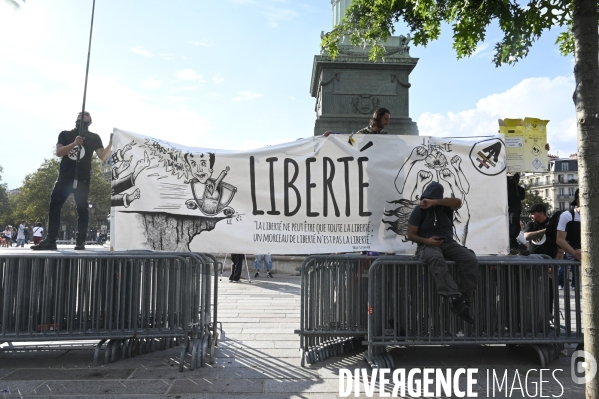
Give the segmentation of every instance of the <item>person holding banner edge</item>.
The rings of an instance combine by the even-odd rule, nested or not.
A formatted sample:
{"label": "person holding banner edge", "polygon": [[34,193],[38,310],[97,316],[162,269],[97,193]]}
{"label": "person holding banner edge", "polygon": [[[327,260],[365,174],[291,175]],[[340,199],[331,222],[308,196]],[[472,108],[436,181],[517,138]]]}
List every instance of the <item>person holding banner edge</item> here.
{"label": "person holding banner edge", "polygon": [[[438,294],[450,298],[452,302],[452,312],[468,323],[474,324],[474,319],[470,311],[471,301],[471,296],[477,287],[479,274],[478,267],[478,261],[473,251],[457,243],[453,238],[453,212],[461,208],[462,202],[459,198],[443,198],[444,188],[440,183],[433,181],[426,188],[422,194],[420,204],[415,206],[408,220],[408,239],[418,245],[416,253],[420,260],[428,264],[429,270],[434,277]],[[449,271],[445,258],[455,261],[459,269],[459,284],[455,282]]]}
{"label": "person holding banner edge", "polygon": [[[381,107],[376,109],[373,114],[368,126],[356,132],[355,134],[387,134],[389,133],[383,129],[390,123],[390,110]],[[331,134],[340,134],[337,132],[327,131],[323,133],[323,137],[327,137]]]}
{"label": "person holding banner edge", "polygon": [[[93,121],[89,112],[85,112],[83,119],[83,126],[81,126],[82,113],[78,114],[75,130],[63,131],[59,134],[56,146],[56,156],[62,157],[59,174],[54,186],[50,199],[48,232],[46,238],[37,245],[30,246],[32,250],[57,250],[56,242],[60,223],[60,212],[69,195],[73,193],[77,207],[78,221],[75,250],[84,250],[89,217],[88,198],[91,167],[91,163],[94,151],[103,162],[111,154],[112,142],[112,133],[108,145],[104,147],[100,136],[87,130]],[[79,163],[78,174],[76,177],[76,165],[79,156]],[[78,184],[75,189],[72,183],[78,179]]]}

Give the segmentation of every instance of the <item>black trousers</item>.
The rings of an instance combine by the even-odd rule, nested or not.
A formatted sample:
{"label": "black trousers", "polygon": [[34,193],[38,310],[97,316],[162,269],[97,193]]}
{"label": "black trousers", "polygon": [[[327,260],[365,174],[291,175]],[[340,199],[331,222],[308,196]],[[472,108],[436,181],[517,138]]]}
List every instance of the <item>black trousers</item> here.
{"label": "black trousers", "polygon": [[232,272],[230,278],[229,276],[229,280],[234,281],[239,281],[241,274],[242,270],[243,260],[245,259],[245,255],[243,254],[231,254],[232,266]]}
{"label": "black trousers", "polygon": [[77,243],[85,242],[89,219],[88,197],[89,191],[89,182],[79,180],[77,188],[73,190],[73,179],[67,179],[59,177],[55,183],[51,196],[49,212],[49,221],[47,241],[54,242],[56,241],[60,224],[60,212],[65,202],[71,193],[73,193],[76,205],[78,215],[77,234]]}

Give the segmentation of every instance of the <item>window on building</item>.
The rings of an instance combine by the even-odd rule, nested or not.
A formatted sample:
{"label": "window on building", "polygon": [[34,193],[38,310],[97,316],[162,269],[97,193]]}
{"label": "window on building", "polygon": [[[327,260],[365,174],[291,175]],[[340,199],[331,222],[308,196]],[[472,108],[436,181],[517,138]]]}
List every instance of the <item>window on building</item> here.
{"label": "window on building", "polygon": [[559,189],[559,195],[563,197],[564,195],[564,188],[562,187],[560,188]]}
{"label": "window on building", "polygon": [[545,189],[545,197],[548,198],[549,196],[549,189]]}
{"label": "window on building", "polygon": [[564,175],[560,174],[559,176],[558,174],[558,182],[560,183],[564,183]]}
{"label": "window on building", "polygon": [[550,176],[546,176],[545,178],[545,182],[546,184],[550,184]]}
{"label": "window on building", "polygon": [[565,210],[565,202],[559,202],[559,209],[561,210]]}
{"label": "window on building", "polygon": [[574,187],[569,187],[568,189],[568,193],[570,197],[574,197],[575,189]]}
{"label": "window on building", "polygon": [[561,165],[561,170],[564,171],[568,171],[569,169],[569,164],[566,160],[566,162],[562,162]]}
{"label": "window on building", "polygon": [[574,179],[574,175],[572,174],[568,174],[567,177],[568,182],[572,182]]}

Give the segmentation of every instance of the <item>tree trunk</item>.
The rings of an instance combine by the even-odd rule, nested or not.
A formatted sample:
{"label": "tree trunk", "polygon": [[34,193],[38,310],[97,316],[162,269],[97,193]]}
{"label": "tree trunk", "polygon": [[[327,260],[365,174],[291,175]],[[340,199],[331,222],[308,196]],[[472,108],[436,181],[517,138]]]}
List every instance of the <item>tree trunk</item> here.
{"label": "tree trunk", "polygon": [[[578,159],[580,190],[582,242],[582,267],[581,271],[583,294],[582,312],[583,316],[585,350],[598,359],[599,344],[597,330],[599,326],[599,259],[592,256],[599,253],[599,180],[599,102],[599,91],[597,1],[593,0],[574,0],[573,29],[575,40],[575,66],[574,71],[576,82],[574,97],[577,121],[579,154]],[[586,383],[586,398],[599,398],[599,375]],[[586,373],[590,371],[590,362],[587,361]]]}

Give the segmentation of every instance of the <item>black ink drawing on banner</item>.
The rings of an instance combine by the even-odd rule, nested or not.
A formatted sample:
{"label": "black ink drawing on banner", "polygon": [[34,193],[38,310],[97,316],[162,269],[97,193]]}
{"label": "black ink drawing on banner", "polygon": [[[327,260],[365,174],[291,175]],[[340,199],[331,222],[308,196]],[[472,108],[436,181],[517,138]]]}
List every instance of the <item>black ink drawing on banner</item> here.
{"label": "black ink drawing on banner", "polygon": [[140,198],[140,191],[138,187],[132,192],[127,193],[126,191],[134,187],[136,178],[142,171],[150,166],[150,160],[147,152],[144,152],[144,158],[137,161],[132,171],[129,171],[132,161],[133,155],[129,159],[125,159],[125,153],[132,149],[136,142],[131,142],[111,155],[111,160],[113,165],[111,183],[111,207],[129,207],[132,202]]}
{"label": "black ink drawing on banner", "polygon": [[227,165],[216,180],[212,179],[213,167],[216,155],[212,153],[202,154],[198,156],[188,153],[183,156],[193,178],[184,182],[191,185],[192,194],[194,198],[186,201],[186,206],[190,209],[198,209],[207,216],[215,216],[222,212],[226,216],[232,216],[234,213],[234,209],[228,206],[236,193],[237,188],[223,181],[224,178],[230,169]]}
{"label": "black ink drawing on banner", "polygon": [[[220,220],[233,218],[235,211],[229,206],[238,188],[223,181],[230,169],[228,166],[222,171],[217,179],[211,179],[216,156],[212,153],[194,153],[184,152],[158,140],[146,139],[145,143],[139,147],[145,149],[144,157],[137,162],[131,173],[117,173],[117,179],[113,180],[113,206],[123,205],[127,207],[130,202],[141,197],[138,189],[128,195],[122,192],[134,186],[137,176],[145,169],[152,171],[146,176],[160,182],[157,191],[150,197],[151,202],[153,198],[153,210],[146,211],[124,210],[120,213],[133,213],[137,215],[146,233],[146,243],[151,249],[173,251],[190,251],[189,246],[194,237],[206,231],[211,231]],[[124,163],[119,169],[123,171],[130,167],[131,159],[124,161],[124,153],[132,148],[128,145],[124,147],[119,162]],[[197,210],[200,215],[171,213],[164,211],[169,209],[178,210],[184,207],[193,211]],[[189,199],[188,189],[192,192],[193,199]],[[122,198],[115,197],[122,194]],[[116,202],[118,198],[122,203]]]}
{"label": "black ink drawing on banner", "polygon": [[386,228],[403,237],[402,241],[407,242],[407,232],[408,220],[414,208],[420,202],[422,194],[430,182],[435,181],[441,184],[444,188],[444,197],[460,198],[463,206],[454,213],[453,227],[454,231],[454,239],[462,245],[466,245],[470,216],[467,197],[470,188],[470,184],[461,167],[462,158],[458,155],[451,156],[452,148],[451,142],[440,144],[423,143],[421,146],[415,147],[408,158],[401,167],[395,179],[395,186],[401,198],[387,202],[398,206],[393,209],[384,211],[385,216],[391,218],[382,220],[385,224],[390,225]]}
{"label": "black ink drawing on banner", "polygon": [[470,160],[477,171],[485,175],[492,176],[498,175],[504,171],[506,167],[505,156],[505,144],[500,138],[493,138],[474,143],[470,152]]}

